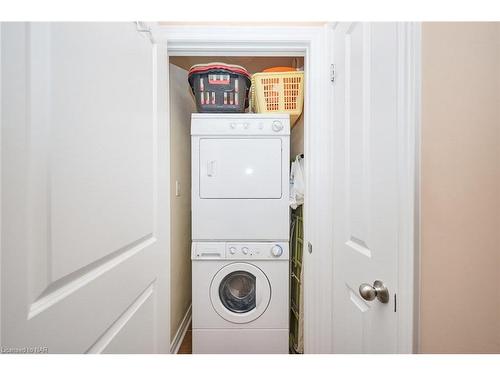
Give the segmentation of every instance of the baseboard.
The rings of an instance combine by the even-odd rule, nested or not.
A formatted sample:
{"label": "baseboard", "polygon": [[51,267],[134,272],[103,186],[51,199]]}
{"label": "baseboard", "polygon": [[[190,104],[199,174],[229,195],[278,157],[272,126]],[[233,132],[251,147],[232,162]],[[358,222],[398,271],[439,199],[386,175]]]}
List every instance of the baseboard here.
{"label": "baseboard", "polygon": [[191,322],[192,314],[192,306],[190,305],[186,312],[186,313],[179,327],[171,344],[170,349],[170,353],[173,354],[177,354]]}

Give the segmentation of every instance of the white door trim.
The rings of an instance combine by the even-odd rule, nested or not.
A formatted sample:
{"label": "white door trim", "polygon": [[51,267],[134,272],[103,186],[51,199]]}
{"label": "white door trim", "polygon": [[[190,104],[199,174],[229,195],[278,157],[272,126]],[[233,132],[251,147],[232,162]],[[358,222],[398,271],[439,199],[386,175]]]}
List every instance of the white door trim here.
{"label": "white door trim", "polygon": [[399,275],[399,283],[398,306],[399,311],[398,334],[398,347],[399,353],[417,353],[419,345],[419,299],[420,261],[420,162],[421,94],[421,23],[398,23],[400,60],[399,75],[400,88],[404,95],[399,101],[400,115],[398,120],[403,124],[399,127],[407,131],[400,134],[400,154],[405,156],[400,160],[399,166],[401,187],[400,194],[400,250],[398,263]]}
{"label": "white door trim", "polygon": [[177,354],[183,342],[192,320],[192,305],[190,304],[186,312],[172,341],[170,347],[170,354]]}
{"label": "white door trim", "polygon": [[[332,121],[330,67],[333,45],[331,37],[334,24],[326,24],[322,26],[287,27],[251,26],[231,26],[211,25],[207,26],[151,25],[153,41],[166,44],[169,56],[200,56],[204,55],[219,56],[304,56],[306,71],[305,87],[304,120],[306,124],[315,124],[305,126],[304,143],[306,157],[306,199],[309,204],[305,205],[305,243],[312,244],[313,253],[304,250],[304,283],[305,287],[304,344],[306,353],[332,353],[332,300],[323,296],[332,295],[333,241],[331,234],[333,223],[333,204],[331,192],[333,188],[332,157],[333,132]],[[418,228],[418,211],[417,164],[420,109],[420,24],[403,22],[400,26],[401,44],[405,54],[400,72],[406,95],[399,104],[401,109],[401,121],[408,121],[407,133],[400,135],[406,157],[401,161],[400,168],[402,181],[401,202],[401,256],[399,260],[400,274],[400,305],[399,353],[411,353],[416,349],[414,344],[416,315],[413,310],[419,306],[414,302],[415,274],[415,241]],[[165,122],[169,128],[169,116]]]}
{"label": "white door trim", "polygon": [[309,126],[305,125],[304,144],[305,152],[308,156],[306,163],[306,194],[309,204],[305,206],[305,238],[316,247],[315,256],[307,257],[304,261],[306,291],[305,314],[305,350],[310,353],[331,352],[331,341],[329,332],[331,325],[331,305],[318,292],[331,289],[331,283],[324,283],[322,279],[331,277],[331,270],[327,267],[321,275],[321,267],[331,263],[331,247],[330,230],[332,222],[330,197],[328,193],[331,189],[331,178],[326,184],[324,176],[331,176],[329,163],[313,162],[331,160],[331,131],[325,111],[328,107],[327,96],[329,87],[328,72],[328,62],[326,54],[325,26],[308,27],[210,26],[165,26],[151,25],[153,39],[158,43],[166,43],[169,56],[187,55],[194,56],[199,55],[222,56],[234,55],[245,56],[303,56],[306,69],[305,87],[304,120],[306,124],[316,124],[313,132]]}

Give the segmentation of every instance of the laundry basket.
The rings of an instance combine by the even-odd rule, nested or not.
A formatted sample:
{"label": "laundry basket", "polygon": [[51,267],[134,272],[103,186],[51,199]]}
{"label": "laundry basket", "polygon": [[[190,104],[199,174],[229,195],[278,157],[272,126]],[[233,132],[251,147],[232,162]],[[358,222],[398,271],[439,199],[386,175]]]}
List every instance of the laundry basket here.
{"label": "laundry basket", "polygon": [[198,112],[233,113],[243,113],[248,106],[248,95],[251,83],[250,76],[246,69],[240,66],[217,62],[206,64],[198,64],[191,67],[188,74],[188,81],[192,89]]}
{"label": "laundry basket", "polygon": [[303,258],[304,236],[303,223],[303,206],[300,206],[292,212],[290,243],[291,247],[290,272],[290,317],[289,348],[292,353],[303,353],[303,272],[302,268]]}
{"label": "laundry basket", "polygon": [[253,111],[257,113],[286,113],[290,114],[290,121],[293,126],[301,114],[303,109],[304,87],[304,71],[290,71],[286,72],[265,72],[252,74],[252,103]]}

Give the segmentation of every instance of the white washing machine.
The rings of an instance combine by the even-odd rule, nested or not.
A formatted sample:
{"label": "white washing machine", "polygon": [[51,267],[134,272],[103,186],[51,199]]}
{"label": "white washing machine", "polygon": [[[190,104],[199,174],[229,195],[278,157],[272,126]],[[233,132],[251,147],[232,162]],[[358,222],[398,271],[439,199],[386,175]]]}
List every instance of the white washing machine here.
{"label": "white washing machine", "polygon": [[288,317],[289,313],[289,251],[288,242],[193,242],[192,249],[192,314],[193,353],[288,353],[289,331]]}
{"label": "white washing machine", "polygon": [[267,241],[289,241],[289,152],[290,130],[289,114],[193,114],[191,126],[192,146],[192,241],[208,240]]}

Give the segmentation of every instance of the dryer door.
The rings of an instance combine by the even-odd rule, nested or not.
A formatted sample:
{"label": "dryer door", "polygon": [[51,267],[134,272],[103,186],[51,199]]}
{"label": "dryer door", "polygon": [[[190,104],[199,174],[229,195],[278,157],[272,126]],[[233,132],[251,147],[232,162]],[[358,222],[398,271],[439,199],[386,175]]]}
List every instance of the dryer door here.
{"label": "dryer door", "polygon": [[221,317],[230,322],[237,323],[248,323],[260,317],[265,311],[270,303],[271,293],[270,283],[262,270],[255,266],[248,263],[233,263],[224,267],[217,273],[212,281],[210,288],[210,294],[212,306]]}
{"label": "dryer door", "polygon": [[282,148],[281,139],[268,139],[226,138],[222,139],[210,138],[202,138],[200,142],[199,178],[200,184],[199,188],[200,198],[211,199],[249,199],[253,198],[264,199],[280,199],[282,192]]}

